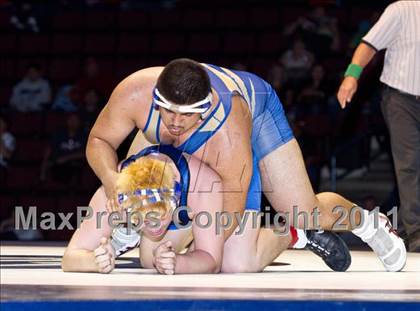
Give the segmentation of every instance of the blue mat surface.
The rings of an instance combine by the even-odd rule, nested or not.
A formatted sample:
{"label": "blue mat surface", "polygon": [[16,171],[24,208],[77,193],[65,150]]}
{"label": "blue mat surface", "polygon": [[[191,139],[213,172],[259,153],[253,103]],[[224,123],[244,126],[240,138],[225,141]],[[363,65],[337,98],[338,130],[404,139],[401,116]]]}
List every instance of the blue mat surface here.
{"label": "blue mat surface", "polygon": [[104,311],[155,310],[237,310],[245,311],[258,310],[288,310],[292,311],[297,310],[317,311],[324,310],[338,309],[346,311],[363,310],[399,311],[406,310],[420,310],[420,303],[412,302],[377,302],[355,301],[299,301],[265,300],[261,301],[255,300],[148,300],[144,301],[67,301],[11,302],[1,302],[1,311],[18,311],[22,310],[39,311],[51,310],[66,311],[74,310],[81,311],[90,311],[97,310]]}

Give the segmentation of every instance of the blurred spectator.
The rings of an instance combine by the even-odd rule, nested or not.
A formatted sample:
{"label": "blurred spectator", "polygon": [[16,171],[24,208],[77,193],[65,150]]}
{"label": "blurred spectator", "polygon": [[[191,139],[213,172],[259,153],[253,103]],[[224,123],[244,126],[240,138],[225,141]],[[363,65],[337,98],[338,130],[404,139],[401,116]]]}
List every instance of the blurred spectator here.
{"label": "blurred spectator", "polygon": [[43,238],[41,231],[38,229],[31,229],[33,227],[16,229],[15,222],[15,210],[13,210],[9,217],[0,222],[0,240],[11,240],[15,241],[16,240],[27,241],[42,240]]}
{"label": "blurred spectator", "polygon": [[232,69],[239,71],[247,71],[248,69],[246,65],[240,62],[237,62],[232,65]]}
{"label": "blurred spectator", "polygon": [[360,43],[362,39],[367,33],[369,30],[376,22],[379,18],[381,14],[377,11],[375,11],[369,19],[366,19],[359,22],[357,31],[356,32],[352,37],[349,44],[349,51],[347,52],[351,53]]}
{"label": "blurred spectator", "polygon": [[84,76],[80,78],[76,81],[76,86],[81,95],[81,98],[84,98],[85,94],[91,89],[95,89],[96,90],[105,96],[109,96],[113,88],[113,80],[111,76],[106,74],[101,71],[96,59],[91,57],[86,60],[84,68]]}
{"label": "blurred spectator", "polygon": [[331,17],[326,14],[325,8],[321,6],[318,6],[313,9],[309,15],[300,17],[294,22],[285,27],[284,33],[289,36],[299,36],[307,43],[312,51],[316,52],[317,56],[321,57],[329,54],[330,51],[337,51],[340,46],[340,34],[339,32],[336,18]]}
{"label": "blurred spectator", "polygon": [[285,87],[287,80],[286,72],[285,71],[284,67],[279,64],[274,64],[269,71],[267,79],[271,86],[276,90],[277,94],[279,94]]}
{"label": "blurred spectator", "polygon": [[312,69],[311,78],[308,84],[304,87],[302,91],[299,95],[297,100],[298,104],[297,113],[300,116],[304,117],[308,115],[318,114],[326,112],[327,105],[328,89],[328,85],[325,78],[325,72],[324,68],[320,65],[315,65]]}
{"label": "blurred spectator", "polygon": [[12,15],[10,18],[10,22],[16,30],[24,31],[22,30],[29,30],[35,33],[37,33],[40,31],[38,22],[34,10],[32,1],[16,0],[12,1],[13,9]]}
{"label": "blurred spectator", "polygon": [[56,111],[71,112],[75,112],[79,109],[78,104],[80,96],[80,95],[77,89],[73,85],[67,84],[69,85],[65,85],[58,90],[56,97],[52,106],[52,110]]}
{"label": "blurred spectator", "polygon": [[271,66],[269,73],[267,79],[270,84],[275,90],[277,94],[281,100],[284,107],[287,113],[292,105],[293,101],[293,91],[289,89],[288,81],[286,72],[284,68],[281,64],[276,63]]}
{"label": "blurred spectator", "polygon": [[49,146],[45,149],[41,170],[40,178],[42,181],[46,180],[48,171],[50,171],[54,180],[69,184],[75,185],[77,183],[80,176],[80,170],[84,163],[85,154],[84,152],[87,136],[82,126],[80,118],[76,113],[71,113],[67,119],[66,130],[58,131],[51,141]]}
{"label": "blurred spectator", "polygon": [[297,104],[293,107],[298,136],[296,136],[301,147],[310,180],[315,191],[318,191],[321,180],[321,169],[326,157],[326,147],[329,144],[330,124],[327,117],[327,99],[329,95],[329,90],[325,75],[325,69],[319,64],[313,67],[311,73],[311,77],[300,92],[299,91],[296,101]]}
{"label": "blurred spectator", "polygon": [[321,179],[321,146],[319,140],[315,139],[309,135],[305,130],[305,125],[303,121],[300,121],[292,124],[293,128],[293,132],[296,138],[299,143],[302,153],[304,157],[305,165],[310,181],[315,192],[318,192],[319,190]]}
{"label": "blurred spectator", "polygon": [[153,10],[170,9],[175,7],[177,0],[144,0],[140,1],[136,0],[122,0],[120,6],[122,10],[146,10],[148,11]]}
{"label": "blurred spectator", "polygon": [[285,69],[289,81],[293,86],[298,87],[307,77],[312,66],[314,59],[313,54],[306,50],[305,45],[302,40],[295,40],[292,49],[287,50],[281,57],[281,62]]}
{"label": "blurred spectator", "polygon": [[7,119],[4,116],[0,115],[0,167],[7,167],[8,162],[11,158],[15,149],[15,139],[13,135],[9,132],[8,133],[8,128],[9,124]]}
{"label": "blurred spectator", "polygon": [[50,102],[51,98],[51,93],[50,86],[48,81],[42,78],[40,65],[33,64],[28,66],[25,75],[23,79],[14,86],[12,95],[10,101],[10,106],[17,110],[17,111],[24,112],[40,111],[44,109],[46,105]]}
{"label": "blurred spectator", "polygon": [[84,97],[83,102],[81,106],[80,112],[82,120],[86,129],[89,131],[96,119],[103,105],[101,96],[100,95],[96,90],[92,89],[91,89],[89,90],[88,90]]}
{"label": "blurred spectator", "polygon": [[378,203],[376,199],[373,195],[368,195],[364,197],[363,200],[362,207],[363,205],[364,209],[371,211],[375,209],[378,205]]}

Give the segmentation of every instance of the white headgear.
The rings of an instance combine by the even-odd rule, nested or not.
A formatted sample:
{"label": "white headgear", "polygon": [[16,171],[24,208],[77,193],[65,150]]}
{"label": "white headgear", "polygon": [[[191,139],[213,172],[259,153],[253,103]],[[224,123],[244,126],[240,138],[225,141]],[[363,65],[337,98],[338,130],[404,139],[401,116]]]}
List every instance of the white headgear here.
{"label": "white headgear", "polygon": [[178,105],[171,102],[162,95],[156,87],[153,92],[153,101],[154,105],[156,105],[177,113],[199,113],[204,114],[211,108],[212,100],[212,94],[211,92],[203,99],[189,105]]}

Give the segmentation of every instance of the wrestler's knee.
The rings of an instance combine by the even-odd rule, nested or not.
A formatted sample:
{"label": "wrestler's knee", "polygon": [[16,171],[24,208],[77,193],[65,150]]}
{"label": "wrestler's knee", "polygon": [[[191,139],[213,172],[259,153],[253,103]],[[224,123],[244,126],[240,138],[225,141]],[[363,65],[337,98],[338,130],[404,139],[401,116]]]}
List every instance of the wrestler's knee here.
{"label": "wrestler's knee", "polygon": [[[319,217],[317,215],[323,214],[321,212],[323,206],[321,199],[325,198],[329,198],[329,193],[325,192],[317,194],[318,195],[313,194],[304,201],[301,205],[297,205],[293,207],[293,211],[289,213],[289,218],[288,220],[290,225],[296,228],[305,230],[308,229],[313,228],[314,224],[314,219]],[[294,209],[297,208],[297,210]]]}
{"label": "wrestler's knee", "polygon": [[335,202],[335,198],[337,195],[336,193],[330,192],[322,192],[315,195],[318,208],[321,205],[329,205],[334,203]]}

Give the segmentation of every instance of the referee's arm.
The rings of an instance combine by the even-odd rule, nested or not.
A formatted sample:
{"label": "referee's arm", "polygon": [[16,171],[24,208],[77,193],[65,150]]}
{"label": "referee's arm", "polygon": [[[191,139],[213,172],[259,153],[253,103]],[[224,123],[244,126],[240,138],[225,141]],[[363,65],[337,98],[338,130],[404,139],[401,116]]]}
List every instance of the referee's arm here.
{"label": "referee's arm", "polygon": [[363,69],[371,60],[377,51],[383,49],[388,48],[393,42],[400,30],[400,10],[401,4],[397,2],[388,6],[381,16],[377,23],[369,31],[358,46],[353,56],[352,61],[338,90],[337,98],[343,110],[352,99],[354,94],[357,90],[358,84],[358,79]]}
{"label": "referee's arm", "polygon": [[[337,98],[340,104],[341,108],[345,108],[347,103],[351,101],[354,94],[357,90],[358,85],[358,81],[355,77],[351,76],[346,76],[340,85],[339,90],[337,94]],[[351,62],[353,64],[355,64],[363,68],[369,63],[377,51],[373,46],[363,42],[358,45],[356,49]]]}

